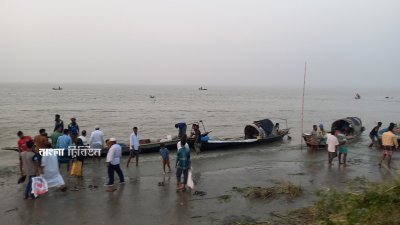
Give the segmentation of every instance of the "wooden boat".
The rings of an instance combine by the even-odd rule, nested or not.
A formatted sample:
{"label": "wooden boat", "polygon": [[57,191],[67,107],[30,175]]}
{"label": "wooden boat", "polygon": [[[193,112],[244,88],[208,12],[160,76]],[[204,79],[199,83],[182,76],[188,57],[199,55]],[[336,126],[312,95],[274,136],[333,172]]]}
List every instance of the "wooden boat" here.
{"label": "wooden boat", "polygon": [[202,87],[202,86],[198,89],[201,91],[204,91],[208,89]]}
{"label": "wooden boat", "polygon": [[[362,125],[362,122],[360,118],[356,117],[346,117],[348,118],[339,119],[332,123],[330,131],[333,131],[338,130],[342,133],[346,135],[346,140],[351,141],[355,139],[360,136],[365,129]],[[323,148],[326,147],[326,144],[320,144],[318,140],[314,140],[311,136],[311,134],[305,133],[302,134],[303,138],[308,146],[310,147],[314,147],[318,145],[319,148]]]}
{"label": "wooden boat", "polygon": [[[152,153],[159,152],[161,143],[164,143],[165,147],[169,149],[170,150],[176,149],[177,147],[177,143],[180,141],[176,139],[175,140],[159,141],[153,142],[147,141],[150,139],[143,139],[145,140],[141,140],[140,149],[140,153]],[[122,148],[122,154],[125,155],[129,155],[130,151],[129,145],[127,145],[124,143],[118,143]],[[108,150],[108,148],[104,147],[101,152],[102,156],[106,155]]]}
{"label": "wooden boat", "polygon": [[[143,140],[141,140],[141,144],[140,149],[141,153],[151,153],[158,152],[160,149],[160,144],[164,142],[165,147],[166,147],[171,150],[177,148],[177,144],[179,140],[176,139],[172,140],[167,140],[165,141],[159,140],[155,142],[151,142],[147,139]],[[130,150],[129,145],[128,145],[124,143],[118,143],[122,148],[122,154],[125,155],[129,155]],[[19,152],[17,147],[3,147],[2,150],[14,151]],[[105,147],[101,150],[101,155],[104,156],[107,154],[108,149],[109,148]]]}
{"label": "wooden boat", "polygon": [[[229,148],[249,146],[274,142],[280,140],[290,132],[288,128],[283,129],[279,129],[279,126],[274,125],[272,121],[268,119],[263,120],[255,121],[251,124],[245,126],[244,132],[245,136],[240,138],[228,138],[222,139],[212,138],[208,138],[208,134],[211,132],[206,132],[201,136],[205,136],[202,140],[202,144],[201,151],[225,149]],[[152,141],[148,139],[140,140],[141,142],[140,148],[142,153],[151,153],[158,152],[160,148],[160,144],[164,143],[165,147],[171,150],[175,150],[179,141],[178,139],[174,139],[170,136],[169,138]],[[129,145],[127,145],[124,143],[118,143],[122,148],[122,155],[128,155],[130,151]],[[108,148],[103,148],[101,151],[101,155],[104,156],[107,154]],[[189,145],[193,148],[194,140],[189,138],[188,141]],[[2,150],[14,150],[18,152],[17,147],[13,147]],[[286,126],[287,128],[287,121]]]}
{"label": "wooden boat", "polygon": [[[244,147],[274,142],[280,140],[289,133],[289,129],[279,129],[279,127],[275,127],[274,123],[268,119],[263,120],[255,121],[251,124],[245,126],[244,132],[245,136],[238,138],[226,138],[222,139],[214,138],[202,138],[202,142],[201,149],[203,151],[224,149],[229,148]],[[194,140],[189,138],[188,142],[191,147],[194,147]]]}
{"label": "wooden boat", "polygon": [[359,93],[356,93],[355,97],[353,98],[357,99],[361,99],[361,97]]}
{"label": "wooden boat", "polygon": [[52,88],[52,90],[63,90],[63,88],[59,86],[56,88]]}

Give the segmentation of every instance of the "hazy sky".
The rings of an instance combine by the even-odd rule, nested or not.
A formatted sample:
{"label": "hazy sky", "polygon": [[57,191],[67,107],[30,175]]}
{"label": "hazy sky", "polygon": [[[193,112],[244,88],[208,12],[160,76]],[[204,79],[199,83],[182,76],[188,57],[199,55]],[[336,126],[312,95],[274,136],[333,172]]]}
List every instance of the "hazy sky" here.
{"label": "hazy sky", "polygon": [[394,0],[220,0],[25,0],[0,0],[0,82],[17,82],[86,83],[164,84],[217,85],[261,85],[302,86],[305,60],[308,64],[307,83],[311,86],[399,86],[400,62],[400,0]]}

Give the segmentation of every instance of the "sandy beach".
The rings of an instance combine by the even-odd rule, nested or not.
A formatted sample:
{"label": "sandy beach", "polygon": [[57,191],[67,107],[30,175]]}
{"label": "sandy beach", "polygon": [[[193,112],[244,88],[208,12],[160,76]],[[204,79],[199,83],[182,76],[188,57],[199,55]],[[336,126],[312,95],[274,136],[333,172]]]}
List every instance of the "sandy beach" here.
{"label": "sandy beach", "polygon": [[[192,159],[196,184],[194,190],[183,193],[175,193],[176,179],[174,173],[163,175],[159,154],[143,154],[138,168],[133,164],[128,168],[122,167],[128,183],[114,186],[118,189],[113,192],[106,192],[107,188],[103,187],[107,175],[104,160],[86,160],[84,167],[84,176],[82,180],[68,176],[65,167],[60,168],[68,186],[68,192],[53,190],[36,200],[23,200],[23,185],[17,185],[17,174],[9,169],[1,172],[0,194],[2,200],[0,204],[0,212],[3,223],[11,225],[22,224],[120,224],[134,223],[139,224],[229,224],[233,221],[247,220],[246,221],[269,219],[275,213],[286,213],[293,210],[312,205],[317,198],[316,191],[330,188],[339,190],[344,188],[348,182],[358,177],[364,177],[370,181],[392,180],[396,173],[399,156],[395,152],[393,169],[379,168],[377,164],[381,154],[380,150],[367,148],[368,139],[364,136],[350,145],[348,167],[339,166],[336,159],[332,167],[327,166],[327,156],[325,151],[311,152],[306,149],[300,150],[300,146],[288,147],[288,140],[277,143],[249,148],[205,153]],[[262,187],[271,186],[288,181],[301,186],[304,191],[300,197],[290,200],[284,197],[280,197],[269,200],[257,200],[245,198],[232,187],[258,186]],[[204,196],[195,195],[196,191],[206,192]],[[121,165],[125,165],[127,158],[123,158]],[[164,185],[160,186],[161,181]]]}

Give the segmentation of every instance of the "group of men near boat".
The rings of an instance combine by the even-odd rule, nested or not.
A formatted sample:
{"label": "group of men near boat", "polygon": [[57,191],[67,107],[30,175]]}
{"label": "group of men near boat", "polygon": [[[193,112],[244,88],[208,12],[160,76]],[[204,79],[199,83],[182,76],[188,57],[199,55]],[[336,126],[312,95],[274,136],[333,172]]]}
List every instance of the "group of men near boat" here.
{"label": "group of men near boat", "polygon": [[[330,133],[325,131],[323,126],[321,123],[318,128],[318,126],[313,124],[313,129],[311,133],[310,138],[311,149],[319,148],[319,146],[326,146],[328,153],[328,163],[330,166],[333,165],[333,159],[338,156],[339,165],[346,165],[347,161],[348,148],[347,144],[349,135],[352,134],[346,134],[337,129],[332,130]],[[382,122],[378,122],[378,124],[370,131],[369,135],[371,142],[369,145],[370,148],[377,144],[380,135],[381,137],[382,146],[383,152],[382,157],[378,165],[381,167],[383,161],[387,158],[387,163],[389,169],[391,166],[391,160],[394,150],[399,149],[399,145],[398,140],[397,133],[399,133],[398,129],[395,123],[391,122],[387,128],[380,129],[382,125]]]}
{"label": "group of men near boat", "polygon": [[[64,191],[66,190],[65,183],[59,171],[60,164],[67,164],[67,170],[69,172],[71,157],[65,154],[63,156],[51,155],[42,155],[39,150],[52,148],[68,150],[71,146],[80,147],[89,147],[93,149],[103,149],[104,143],[108,148],[106,160],[108,171],[108,182],[104,185],[112,187],[114,184],[114,173],[116,172],[119,178],[119,183],[124,185],[125,181],[123,172],[120,166],[122,154],[122,149],[120,144],[118,144],[116,138],[110,138],[104,141],[104,134],[98,125],[96,125],[88,140],[86,136],[86,131],[82,129],[81,136],[79,126],[74,117],[70,119],[71,121],[64,130],[64,123],[58,114],[55,117],[54,131],[49,137],[44,129],[40,129],[38,134],[33,139],[29,136],[25,136],[22,131],[18,132],[18,147],[20,154],[20,168],[21,178],[19,182],[23,182],[23,177],[28,177],[28,183],[25,192],[25,198],[33,198],[31,191],[32,178],[36,176],[42,176],[48,183],[49,188],[53,187],[57,187]],[[347,142],[347,134],[342,133],[339,129],[333,130],[330,133],[325,131],[321,123],[319,127],[315,124],[311,133],[311,140],[317,145],[326,145],[328,153],[328,164],[332,165],[333,159],[338,156],[339,164],[346,165],[348,149]],[[178,137],[180,141],[177,144],[177,154],[175,168],[176,168],[177,190],[185,190],[188,179],[188,172],[191,167],[190,150],[189,146],[187,142],[188,138],[186,134],[187,124],[183,122],[174,125],[178,130]],[[371,143],[368,147],[372,147],[376,144],[379,133],[382,135],[383,156],[379,164],[380,167],[384,159],[388,158],[387,166],[390,167],[392,154],[394,150],[399,148],[395,131],[396,124],[392,123],[385,129],[379,130],[383,123],[379,122],[370,132]],[[130,141],[129,145],[130,151],[126,166],[128,168],[132,158],[136,158],[136,166],[139,166],[140,144],[140,140],[137,127],[133,127],[133,131],[130,136]],[[196,154],[200,154],[202,135],[198,124],[193,123],[190,138],[194,139],[194,146]],[[83,165],[85,157],[79,155],[73,158],[73,165],[71,171],[72,176],[82,177]],[[162,158],[163,172],[166,173],[166,166],[169,174],[171,171],[169,156],[169,151],[162,142],[160,145],[160,154]],[[73,169],[75,164],[78,169],[77,171]]]}
{"label": "group of men near boat", "polygon": [[[47,182],[49,188],[56,187],[62,191],[66,191],[65,183],[59,171],[61,164],[67,164],[67,171],[71,171],[71,176],[82,177],[84,156],[78,155],[72,158],[73,162],[71,170],[70,167],[71,158],[69,154],[55,155],[56,154],[43,155],[42,149],[62,149],[67,152],[72,146],[75,148],[83,147],[100,150],[104,148],[104,143],[108,148],[106,162],[108,169],[108,182],[103,186],[108,186],[112,187],[114,184],[114,173],[116,172],[119,178],[119,183],[124,185],[125,181],[123,172],[120,166],[122,154],[121,144],[117,144],[116,138],[110,138],[104,141],[104,134],[98,125],[96,125],[88,140],[85,129],[80,134],[80,129],[75,117],[71,118],[71,121],[65,129],[64,123],[60,116],[56,113],[54,129],[53,133],[49,137],[45,129],[40,129],[38,134],[33,138],[24,134],[21,130],[17,132],[18,140],[18,147],[20,159],[20,178],[18,182],[23,183],[27,176],[28,180],[24,195],[26,199],[34,199],[32,192],[32,179],[37,176],[43,177]],[[177,144],[177,156],[175,164],[178,190],[185,190],[188,178],[188,172],[191,166],[190,153],[190,149],[187,142],[186,127],[186,123],[179,123],[174,126],[180,130],[178,136],[180,140]],[[130,152],[126,167],[128,168],[132,158],[136,158],[136,166],[139,166],[140,140],[137,127],[133,127],[133,131],[130,136]],[[197,154],[200,154],[201,142],[201,134],[198,124],[193,124],[190,137],[195,139],[195,149]],[[167,166],[171,172],[169,157],[169,151],[162,142],[160,145],[160,154],[162,158],[163,170],[165,175]]]}

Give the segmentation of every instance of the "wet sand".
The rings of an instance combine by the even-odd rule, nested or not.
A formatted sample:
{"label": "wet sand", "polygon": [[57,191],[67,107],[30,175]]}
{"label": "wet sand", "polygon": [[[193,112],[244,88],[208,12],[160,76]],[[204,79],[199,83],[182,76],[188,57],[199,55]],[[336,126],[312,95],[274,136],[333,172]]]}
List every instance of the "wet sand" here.
{"label": "wet sand", "polygon": [[[339,166],[336,159],[332,168],[327,165],[327,155],[325,151],[311,152],[289,143],[286,139],[282,142],[250,148],[225,151],[207,152],[199,156],[192,155],[192,161],[196,183],[195,189],[190,192],[176,193],[176,179],[174,173],[163,175],[161,161],[157,154],[142,155],[139,167],[132,163],[129,168],[124,168],[127,158],[123,158],[122,163],[127,182],[123,185],[114,185],[118,189],[111,193],[102,185],[106,182],[107,176],[104,160],[86,160],[84,167],[84,178],[81,180],[67,176],[66,168],[62,166],[62,173],[69,189],[66,193],[54,190],[35,200],[26,200],[22,198],[24,185],[16,185],[18,176],[9,170],[2,169],[0,187],[0,216],[3,224],[13,225],[19,224],[128,224],[226,224],[238,218],[261,219],[269,218],[271,212],[280,213],[312,205],[316,198],[315,192],[326,188],[343,189],[348,182],[357,177],[364,177],[371,181],[392,180],[397,173],[399,154],[395,152],[393,160],[393,169],[390,171],[383,167],[379,168],[377,164],[381,156],[381,150],[367,148],[368,140],[366,136],[349,146],[348,167]],[[304,189],[303,195],[290,201],[284,197],[268,200],[257,200],[245,198],[231,188],[236,187],[259,186],[273,186],[288,180]],[[203,191],[207,194],[203,196],[193,195],[195,191]],[[217,198],[226,194],[229,198],[223,202]],[[171,156],[171,166],[176,160]],[[159,186],[159,182],[164,182],[164,186]]]}

